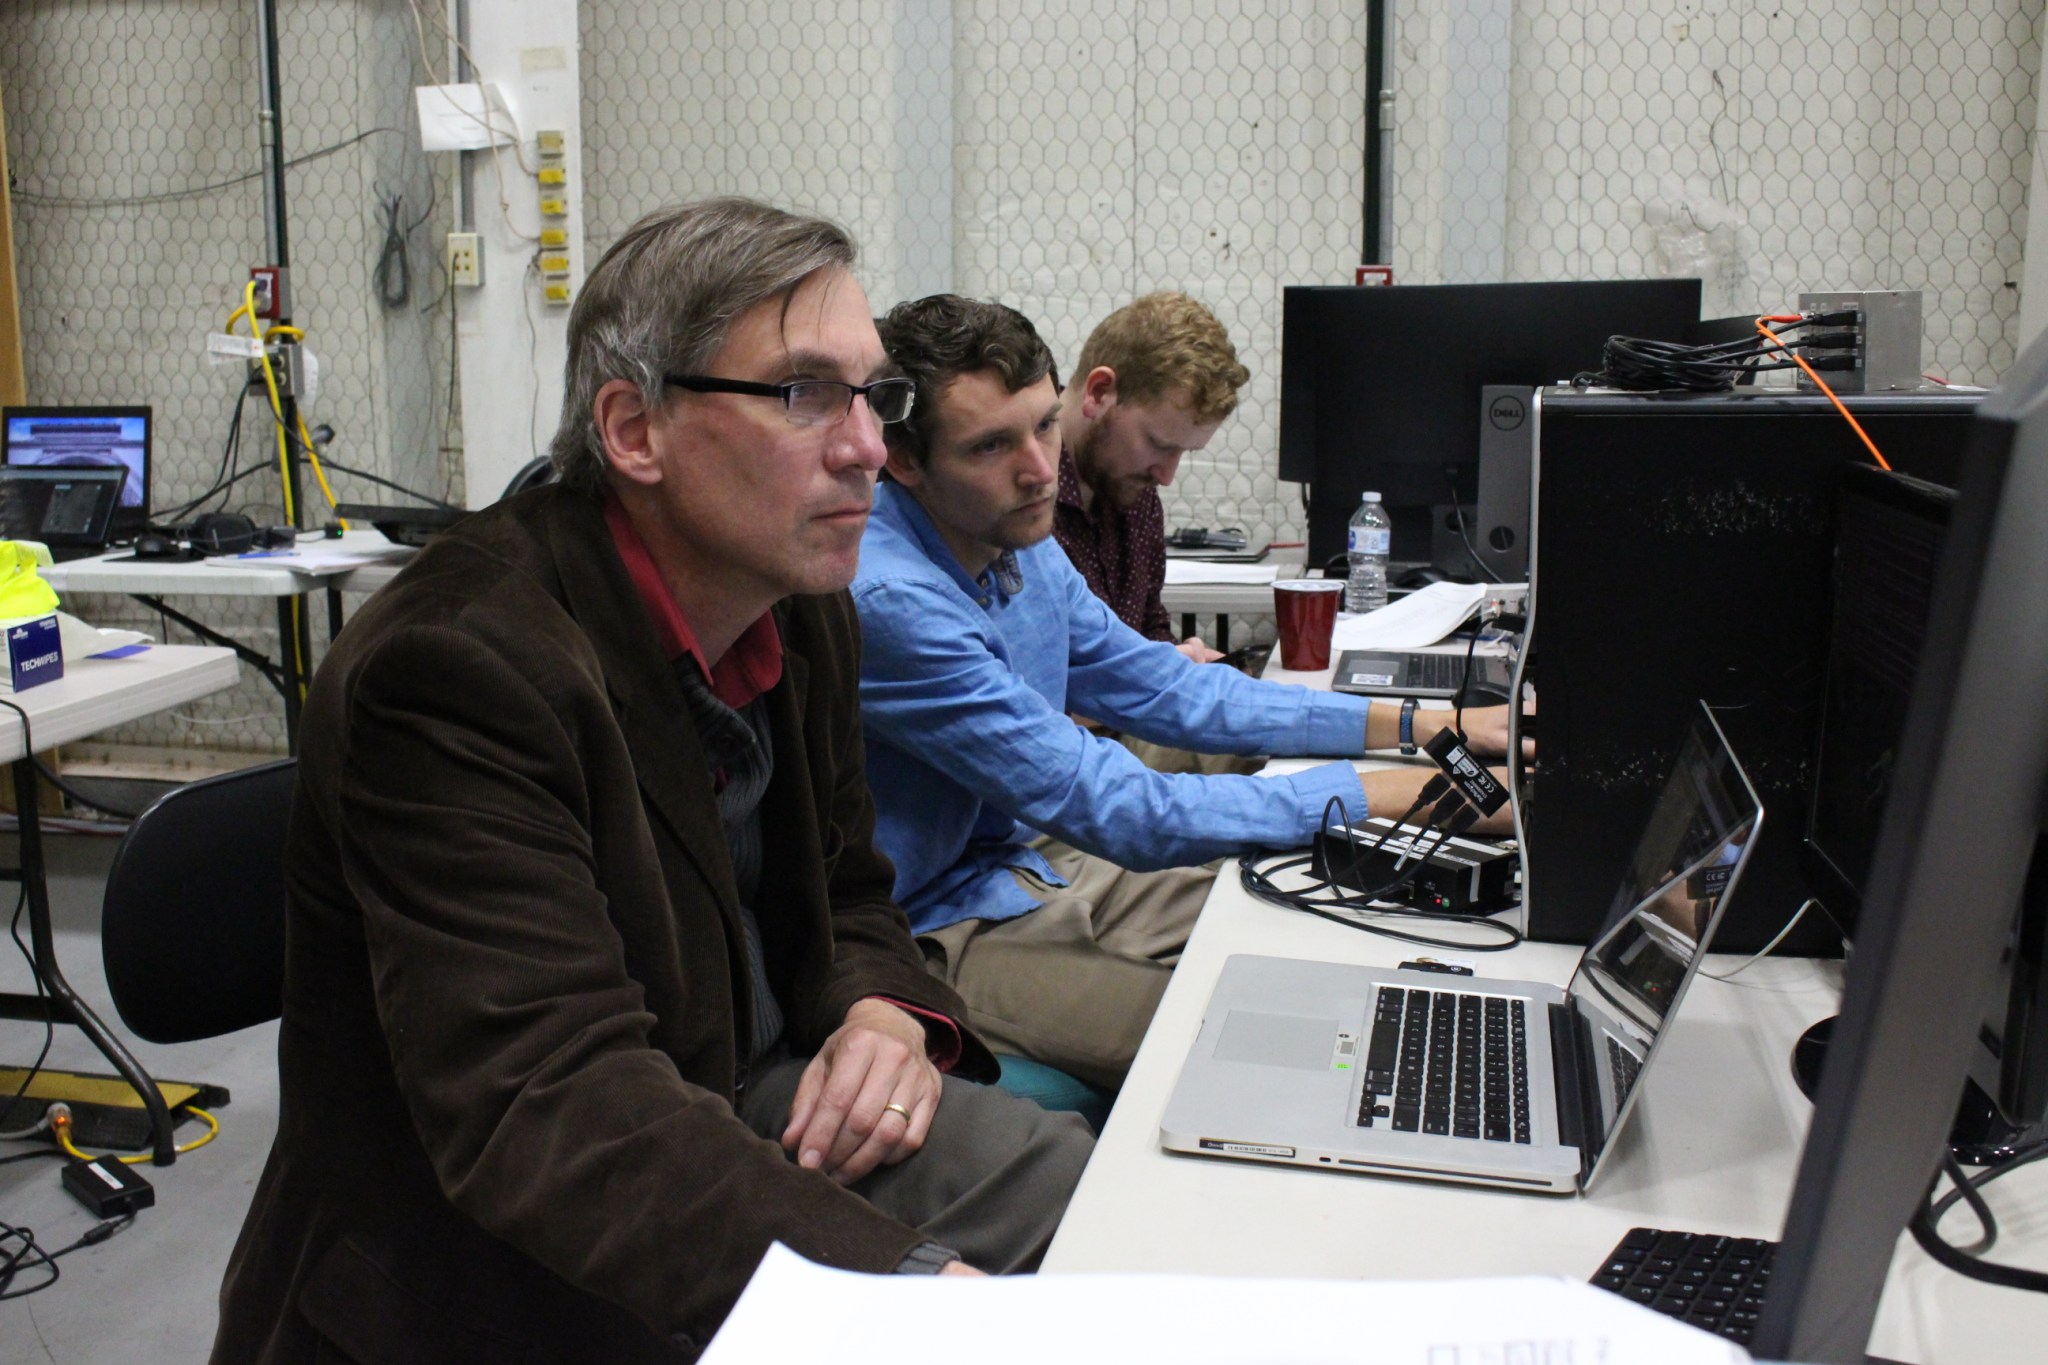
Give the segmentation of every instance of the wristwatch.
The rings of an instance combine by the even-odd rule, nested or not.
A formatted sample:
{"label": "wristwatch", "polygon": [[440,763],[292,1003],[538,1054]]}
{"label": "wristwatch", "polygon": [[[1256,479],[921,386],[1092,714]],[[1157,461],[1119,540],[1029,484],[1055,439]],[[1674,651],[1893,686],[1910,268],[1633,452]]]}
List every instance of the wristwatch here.
{"label": "wristwatch", "polygon": [[1416,698],[1409,697],[1402,700],[1399,717],[1399,752],[1405,756],[1411,756],[1419,752],[1414,740],[1414,718],[1418,703]]}

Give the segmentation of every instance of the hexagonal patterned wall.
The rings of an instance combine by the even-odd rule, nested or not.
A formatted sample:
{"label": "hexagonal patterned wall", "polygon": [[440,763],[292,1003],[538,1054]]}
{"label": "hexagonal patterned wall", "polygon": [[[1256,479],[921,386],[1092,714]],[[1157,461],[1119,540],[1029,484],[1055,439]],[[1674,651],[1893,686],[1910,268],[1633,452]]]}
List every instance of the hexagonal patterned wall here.
{"label": "hexagonal patterned wall", "polygon": [[864,250],[863,273],[876,309],[943,288],[1007,301],[1033,317],[1066,368],[1097,319],[1135,296],[1159,288],[1186,289],[1220,315],[1254,374],[1243,403],[1206,450],[1188,458],[1168,499],[1170,517],[1244,526],[1260,537],[1299,537],[1297,492],[1274,478],[1281,286],[1348,280],[1362,246],[1365,8],[1353,0],[1283,0],[1258,6],[1216,3],[1083,4],[1060,0],[673,6],[660,0],[623,0],[582,8],[587,228],[595,251],[649,207],[707,193],[740,192],[835,215],[855,230]]}
{"label": "hexagonal patterned wall", "polygon": [[[155,407],[154,507],[164,513],[216,484],[242,371],[208,363],[204,340],[239,302],[248,267],[267,261],[258,124],[257,6],[248,0],[12,0],[0,14],[0,91],[4,91],[28,394],[33,403],[144,403]],[[446,195],[419,146],[410,90],[419,78],[412,14],[404,0],[282,0],[279,12],[286,178],[294,314],[319,362],[320,386],[307,418],[334,427],[333,461],[445,498],[461,496],[448,394],[450,317],[435,245],[447,228]],[[137,743],[264,752],[283,750],[282,709],[277,695],[246,668],[239,688],[127,727],[111,738]],[[268,599],[182,598],[173,605],[270,653],[276,649],[275,614]],[[205,505],[271,523],[282,518],[277,477],[258,472]],[[194,637],[124,598],[82,596],[73,608],[103,623],[132,624],[179,643]],[[250,402],[243,417],[242,467],[276,459],[263,402]],[[342,500],[385,501],[396,495],[337,469],[330,476]],[[394,214],[402,250],[379,268]],[[407,276],[400,301],[399,253]]]}
{"label": "hexagonal patterned wall", "polygon": [[1655,0],[1624,5],[1583,0],[1520,0],[1512,6],[1505,192],[1488,199],[1452,161],[1457,128],[1499,95],[1445,6],[1397,5],[1397,139],[1394,253],[1398,277],[1416,282],[1469,280],[1455,249],[1460,232],[1499,231],[1506,279],[1560,279],[1700,273],[1708,316],[1783,310],[1804,290],[1923,289],[1928,371],[1956,382],[1994,384],[2013,361],[2042,7],[2024,0],[1802,0],[1797,5]]}
{"label": "hexagonal patterned wall", "polygon": [[[1295,489],[1274,479],[1281,286],[1346,280],[1361,248],[1364,5],[1353,2],[1080,4],[1048,0],[694,6],[626,0],[583,7],[586,174],[594,246],[652,205],[708,192],[748,192],[838,215],[861,236],[875,306],[940,287],[1000,298],[1032,314],[1065,362],[1100,315],[1146,289],[1178,286],[1205,298],[1226,322],[1254,376],[1245,404],[1167,494],[1169,517],[1293,540],[1302,526]],[[2040,7],[2017,0],[1804,0],[1797,6],[1709,0],[1450,0],[1443,4],[1396,3],[1388,67],[1396,92],[1391,257],[1403,282],[1703,274],[1709,315],[1776,309],[1804,289],[1917,287],[1927,290],[1927,367],[1958,382],[1993,383],[2012,360]]]}
{"label": "hexagonal patterned wall", "polygon": [[[875,306],[945,288],[1002,298],[1033,315],[1068,364],[1093,321],[1127,298],[1160,286],[1189,289],[1221,315],[1255,376],[1242,407],[1167,494],[1171,518],[1293,540],[1303,525],[1295,489],[1274,479],[1281,287],[1346,279],[1360,252],[1366,7],[1357,0],[1144,0],[1116,7],[1062,0],[795,0],[777,5],[610,0],[580,5],[587,235],[594,253],[647,208],[697,195],[739,191],[834,214],[857,231]],[[1396,91],[1391,256],[1402,281],[1703,273],[1712,313],[1773,309],[1804,288],[1925,288],[1929,369],[1953,379],[1992,383],[2012,360],[2040,7],[2022,0],[1641,0],[1449,0],[1396,4],[1388,68]],[[198,350],[263,248],[254,102],[254,5],[247,0],[13,0],[0,21],[31,389],[51,402],[143,398],[159,407],[162,500],[192,497],[214,480],[234,387]],[[414,486],[459,493],[439,252],[446,197],[417,147],[407,90],[421,72],[406,0],[283,0],[281,26],[291,175],[297,310],[322,358],[325,390],[313,414],[340,429],[336,458]],[[281,742],[274,698],[253,684],[140,729],[163,740],[260,748]],[[414,291],[406,308],[379,302],[376,272],[390,194],[399,194]],[[265,608],[223,599],[196,605],[254,638],[269,629]]]}

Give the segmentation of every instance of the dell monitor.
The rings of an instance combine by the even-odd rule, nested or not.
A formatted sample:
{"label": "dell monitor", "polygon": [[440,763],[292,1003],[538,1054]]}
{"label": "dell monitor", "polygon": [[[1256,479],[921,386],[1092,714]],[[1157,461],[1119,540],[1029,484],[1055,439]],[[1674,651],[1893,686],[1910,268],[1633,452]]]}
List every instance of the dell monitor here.
{"label": "dell monitor", "polygon": [[[1869,865],[1841,1011],[1819,1085],[1775,1271],[1750,1350],[1759,1358],[1828,1362],[1862,1362],[1897,1239],[1922,1205],[1948,1141],[1958,1093],[1980,1058],[1983,1016],[2007,1005],[2000,1088],[2020,1119],[2040,1120],[2048,1096],[2026,1087],[2039,1070],[2024,1059],[2043,1046],[2039,951],[2048,904],[2037,869],[2048,799],[2048,633],[2041,628],[2040,604],[2048,600],[2048,412],[2048,338],[2035,342],[1979,410],[1966,444],[1956,500],[1934,576],[1922,654],[1912,684],[1891,787]],[[2033,972],[2034,991],[2013,1019],[2013,971]],[[2031,944],[2033,966],[2018,962]]]}
{"label": "dell monitor", "polygon": [[1309,546],[1312,564],[1343,553],[1347,524],[1364,490],[1380,491],[1393,523],[1393,560],[1428,564],[1434,557],[1436,508],[1468,509],[1478,501],[1482,387],[1490,385],[1545,385],[1599,369],[1605,339],[1616,334],[1676,340],[1700,317],[1700,281],[1691,279],[1400,286],[1291,286],[1284,290],[1278,475],[1309,486]]}
{"label": "dell monitor", "polygon": [[152,469],[152,410],[147,407],[101,406],[9,407],[0,412],[0,465],[68,468],[117,466],[127,472],[113,518],[110,534],[121,538],[143,530],[149,515]]}

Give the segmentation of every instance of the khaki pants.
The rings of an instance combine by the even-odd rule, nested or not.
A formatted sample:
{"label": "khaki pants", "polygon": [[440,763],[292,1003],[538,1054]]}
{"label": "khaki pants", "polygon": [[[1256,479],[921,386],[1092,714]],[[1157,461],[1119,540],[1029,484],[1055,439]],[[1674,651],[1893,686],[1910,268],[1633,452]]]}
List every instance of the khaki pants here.
{"label": "khaki pants", "polygon": [[1261,770],[1268,761],[1267,757],[1221,754],[1208,754],[1161,745],[1129,735],[1118,735],[1117,740],[1149,769],[1168,774],[1221,775],[1251,775]]}
{"label": "khaki pants", "polygon": [[1215,878],[1217,864],[1137,874],[1043,836],[1034,845],[1070,885],[1056,888],[1027,873],[1014,873],[1020,884],[1042,901],[1039,908],[1011,920],[965,920],[920,938],[930,970],[955,988],[967,1003],[969,1023],[995,1051],[1037,1060],[1107,1089],[1119,1088]]}

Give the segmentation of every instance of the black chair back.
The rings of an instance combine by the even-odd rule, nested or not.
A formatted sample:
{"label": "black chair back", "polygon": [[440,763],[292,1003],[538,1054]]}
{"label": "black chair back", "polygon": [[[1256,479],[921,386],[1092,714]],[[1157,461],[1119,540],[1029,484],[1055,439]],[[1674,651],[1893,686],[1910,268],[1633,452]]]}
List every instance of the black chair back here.
{"label": "black chair back", "polygon": [[287,759],[191,783],[164,796],[133,821],[112,863],[103,904],[101,938],[106,978],[118,1013],[131,1032],[153,1043],[175,1043],[216,1036],[277,1018],[281,1009],[286,913],[283,855],[297,763]]}

